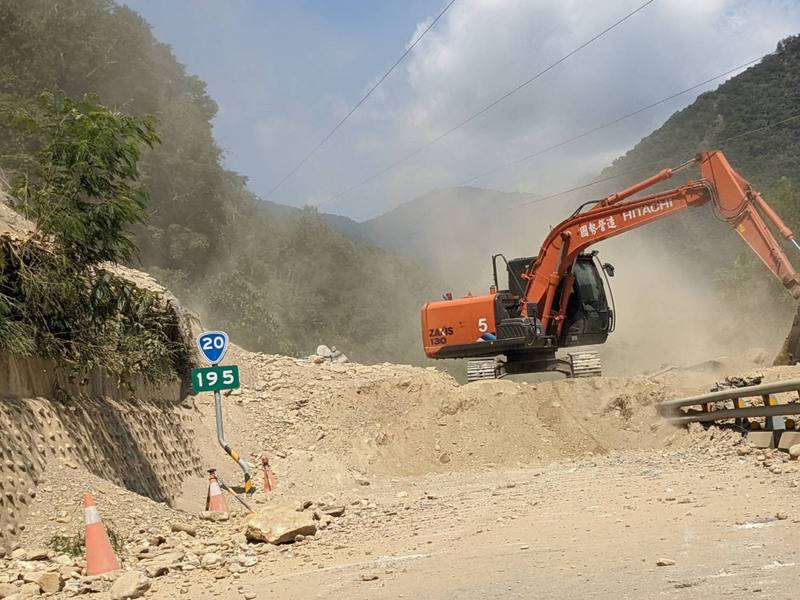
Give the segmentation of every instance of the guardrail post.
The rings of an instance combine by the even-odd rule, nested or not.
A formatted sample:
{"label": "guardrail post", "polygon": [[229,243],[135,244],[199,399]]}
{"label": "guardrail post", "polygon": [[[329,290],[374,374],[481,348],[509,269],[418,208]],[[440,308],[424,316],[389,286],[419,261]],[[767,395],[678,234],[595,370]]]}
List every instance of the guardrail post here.
{"label": "guardrail post", "polygon": [[[765,429],[769,431],[785,431],[785,416],[765,416]],[[775,397],[769,394],[763,394],[762,399],[765,406],[773,406],[777,405],[777,401]]]}
{"label": "guardrail post", "polygon": [[[739,409],[744,408],[744,401],[740,398],[732,398],[733,406],[734,409]],[[745,428],[746,423],[750,423],[747,419],[743,417],[739,417],[734,420],[736,426],[743,428]]]}

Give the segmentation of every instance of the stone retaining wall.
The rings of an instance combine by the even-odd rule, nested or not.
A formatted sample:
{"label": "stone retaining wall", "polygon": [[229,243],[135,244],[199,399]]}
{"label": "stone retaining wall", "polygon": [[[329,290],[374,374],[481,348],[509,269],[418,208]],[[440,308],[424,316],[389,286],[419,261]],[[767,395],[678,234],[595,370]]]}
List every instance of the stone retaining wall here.
{"label": "stone retaining wall", "polygon": [[21,358],[0,353],[0,546],[9,546],[21,533],[26,516],[48,462],[59,459],[82,465],[93,474],[158,501],[173,503],[181,491],[181,483],[189,476],[202,474],[194,427],[196,414],[179,382],[156,387],[142,381],[120,386],[116,380],[96,371],[81,381],[56,368],[54,363],[36,358]]}

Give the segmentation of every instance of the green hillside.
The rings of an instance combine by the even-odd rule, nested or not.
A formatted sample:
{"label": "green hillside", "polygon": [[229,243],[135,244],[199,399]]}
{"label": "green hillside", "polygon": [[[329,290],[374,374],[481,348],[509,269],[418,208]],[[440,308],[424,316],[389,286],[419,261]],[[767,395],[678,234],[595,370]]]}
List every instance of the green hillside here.
{"label": "green hillside", "polygon": [[[680,164],[701,150],[718,149],[723,151],[734,168],[754,185],[795,231],[800,231],[800,35],[779,42],[776,51],[754,66],[719,86],[716,90],[703,94],[690,106],[676,113],[661,127],[645,138],[601,173],[601,177],[620,175],[600,189],[591,188],[594,196],[617,190],[664,167]],[[647,235],[658,239],[669,251],[713,270],[724,291],[735,295],[738,285],[771,283],[770,277],[738,240],[730,229],[719,223],[711,211],[700,209],[660,223],[647,229]],[[772,281],[773,293],[781,295],[780,286]],[[698,176],[696,169],[688,172],[683,178]]]}
{"label": "green hillside", "polygon": [[148,24],[135,12],[110,0],[3,0],[0,9],[0,166],[11,183],[29,174],[31,159],[46,143],[36,125],[53,104],[64,98],[80,99],[93,94],[102,105],[133,115],[152,115],[160,142],[144,152],[138,168],[149,198],[146,221],[135,229],[139,259],[133,264],[154,274],[190,307],[199,311],[208,325],[229,330],[234,340],[253,350],[307,355],[320,343],[336,345],[363,361],[417,360],[417,310],[430,285],[426,274],[409,260],[395,258],[367,242],[354,240],[336,229],[313,210],[281,211],[262,204],[248,191],[246,179],[222,166],[222,152],[212,137],[212,120],[218,110],[203,81],[187,73],[166,45],[155,39]]}

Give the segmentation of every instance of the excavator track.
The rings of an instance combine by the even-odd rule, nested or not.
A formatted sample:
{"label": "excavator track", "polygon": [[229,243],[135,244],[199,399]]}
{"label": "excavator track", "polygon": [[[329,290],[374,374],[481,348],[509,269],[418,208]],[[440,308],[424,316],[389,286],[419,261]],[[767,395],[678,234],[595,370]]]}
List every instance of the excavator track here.
{"label": "excavator track", "polygon": [[467,368],[467,378],[468,384],[477,381],[500,379],[506,376],[506,372],[504,362],[495,357],[489,358],[468,359]]}
{"label": "excavator track", "polygon": [[598,353],[591,351],[582,351],[584,352],[571,353],[568,355],[570,364],[571,376],[573,378],[593,377],[602,375],[602,364]]}

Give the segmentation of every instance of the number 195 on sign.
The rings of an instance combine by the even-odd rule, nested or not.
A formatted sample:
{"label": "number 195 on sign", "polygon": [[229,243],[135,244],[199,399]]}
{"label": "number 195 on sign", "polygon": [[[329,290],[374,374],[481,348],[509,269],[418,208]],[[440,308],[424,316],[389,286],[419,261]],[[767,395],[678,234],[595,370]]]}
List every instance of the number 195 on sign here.
{"label": "number 195 on sign", "polygon": [[197,368],[192,369],[192,387],[195,392],[215,391],[222,390],[236,389],[240,387],[239,372],[237,366],[213,366],[215,367]]}

